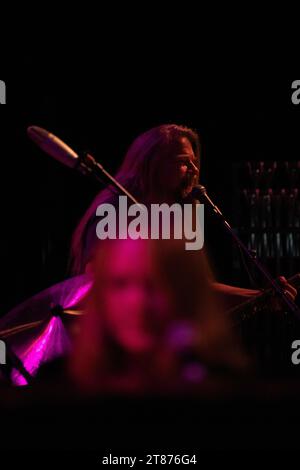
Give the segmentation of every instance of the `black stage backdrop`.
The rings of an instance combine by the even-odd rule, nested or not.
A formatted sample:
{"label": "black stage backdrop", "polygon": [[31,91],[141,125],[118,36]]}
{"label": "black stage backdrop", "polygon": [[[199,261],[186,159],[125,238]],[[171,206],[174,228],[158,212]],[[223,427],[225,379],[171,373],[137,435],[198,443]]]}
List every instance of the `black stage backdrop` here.
{"label": "black stage backdrop", "polygon": [[[162,65],[156,64],[154,58],[131,55],[129,51],[121,57],[110,57],[109,64],[96,50],[77,54],[64,53],[52,60],[51,54],[41,57],[28,53],[16,58],[12,69],[1,70],[7,91],[7,104],[0,107],[1,205],[0,251],[2,282],[0,310],[2,314],[22,300],[67,277],[68,253],[71,235],[77,222],[101,186],[66,168],[39,150],[26,136],[26,128],[30,125],[38,125],[56,134],[77,151],[88,150],[112,173],[117,169],[129,145],[138,134],[153,126],[173,122],[190,126],[200,133],[202,145],[201,181],[227,217],[235,226],[236,220],[234,167],[238,162],[275,160],[281,162],[300,159],[300,106],[293,105],[291,100],[293,80],[260,76],[258,71],[254,79],[232,70],[209,76],[201,62],[186,64],[165,61]],[[218,280],[245,286],[249,285],[247,277],[241,267],[234,265],[235,250],[227,235],[216,227],[216,222],[207,216],[205,238]]]}

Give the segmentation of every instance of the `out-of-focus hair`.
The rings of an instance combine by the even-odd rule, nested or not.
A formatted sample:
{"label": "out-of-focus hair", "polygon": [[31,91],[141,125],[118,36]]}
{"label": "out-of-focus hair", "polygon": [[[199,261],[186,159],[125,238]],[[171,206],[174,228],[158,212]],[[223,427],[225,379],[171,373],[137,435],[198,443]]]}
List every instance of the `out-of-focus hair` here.
{"label": "out-of-focus hair", "polygon": [[[206,257],[203,251],[185,251],[184,240],[176,240],[138,240],[133,243],[145,243],[145,249],[149,249],[155,263],[156,271],[160,284],[168,293],[171,300],[173,320],[192,320],[195,331],[195,351],[208,367],[239,371],[246,367],[247,361],[233,332],[228,319],[216,300],[212,286],[214,279]],[[81,328],[70,364],[71,372],[74,379],[81,385],[88,388],[105,389],[111,375],[115,373],[114,362],[116,358],[114,354],[112,337],[113,333],[107,329],[105,319],[109,312],[103,312],[105,289],[105,272],[111,261],[113,251],[118,243],[123,243],[125,248],[127,240],[106,240],[100,243],[93,261],[94,283],[88,302],[86,313],[82,320]],[[164,370],[164,361],[153,357],[158,377],[165,377],[166,382],[171,371],[170,363]],[[147,363],[147,370],[151,370],[151,365]]]}

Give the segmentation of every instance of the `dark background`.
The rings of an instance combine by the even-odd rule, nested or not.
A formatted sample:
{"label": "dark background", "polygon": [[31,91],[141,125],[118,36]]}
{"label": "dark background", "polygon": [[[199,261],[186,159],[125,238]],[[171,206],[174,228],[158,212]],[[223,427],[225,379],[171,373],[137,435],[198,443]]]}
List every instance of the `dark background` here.
{"label": "dark background", "polygon": [[[41,152],[26,136],[26,128],[30,125],[39,125],[56,134],[77,151],[88,150],[112,173],[116,170],[132,140],[140,133],[156,125],[173,122],[190,126],[200,133],[202,145],[202,182],[229,220],[236,224],[234,192],[233,166],[238,162],[250,160],[298,160],[300,155],[300,108],[291,103],[291,80],[260,76],[259,70],[253,77],[234,70],[209,76],[199,62],[196,67],[180,67],[174,62],[156,63],[154,57],[137,56],[127,51],[119,57],[111,56],[108,62],[101,54],[90,50],[75,54],[66,52],[56,56],[54,64],[51,56],[41,57],[35,54],[25,53],[14,59],[13,68],[2,69],[0,79],[7,81],[7,105],[0,108],[1,206],[0,256],[2,277],[1,314],[27,297],[63,279],[68,275],[67,266],[70,238],[78,220],[100,188],[99,184],[78,175]],[[241,270],[233,270],[232,261],[234,252],[231,242],[210,218],[206,216],[206,242],[219,280],[247,286],[247,279]]]}

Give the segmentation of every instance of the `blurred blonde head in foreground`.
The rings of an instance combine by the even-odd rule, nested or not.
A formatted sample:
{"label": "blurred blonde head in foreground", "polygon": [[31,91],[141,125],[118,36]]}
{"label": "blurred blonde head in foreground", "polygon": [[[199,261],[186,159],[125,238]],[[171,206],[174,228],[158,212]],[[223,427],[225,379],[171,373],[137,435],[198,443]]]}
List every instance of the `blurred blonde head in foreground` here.
{"label": "blurred blonde head in foreground", "polygon": [[212,287],[213,277],[203,251],[185,251],[185,240],[101,240],[91,265],[94,281],[86,306],[86,312],[81,321],[80,331],[70,363],[71,375],[80,387],[93,391],[133,391],[181,388],[192,381],[201,382],[208,370],[217,368],[234,371],[242,369],[246,363],[234,336],[225,314],[215,300]]}

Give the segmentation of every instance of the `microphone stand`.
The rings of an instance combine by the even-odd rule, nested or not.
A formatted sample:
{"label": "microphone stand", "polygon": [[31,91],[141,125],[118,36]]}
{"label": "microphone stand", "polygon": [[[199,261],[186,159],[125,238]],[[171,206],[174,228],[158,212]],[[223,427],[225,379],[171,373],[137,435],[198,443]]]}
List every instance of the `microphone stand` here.
{"label": "microphone stand", "polygon": [[[28,371],[21,360],[13,350],[5,343],[7,358],[7,363],[2,365],[3,367],[3,374],[5,378],[6,376],[6,380],[9,380],[9,376],[14,368],[26,381],[28,385],[32,384],[33,380],[33,377]],[[8,369],[5,368],[8,367]]]}
{"label": "microphone stand", "polygon": [[[134,204],[140,205],[136,199],[111,175],[107,172],[101,164],[97,162],[93,156],[88,153],[79,156],[74,167],[85,176],[92,176],[94,177],[103,184],[111,184],[121,193],[128,197]],[[19,357],[14,352],[11,348],[6,345],[6,347],[9,369],[15,369],[24,377],[29,385],[33,382],[34,378],[28,371]],[[52,306],[51,311],[51,317],[60,316],[65,312],[61,306]],[[65,311],[71,315],[77,312]]]}
{"label": "microphone stand", "polygon": [[96,161],[94,157],[88,153],[85,153],[79,157],[76,164],[74,168],[86,176],[92,176],[103,184],[110,184],[114,186],[119,192],[126,196],[135,204],[140,205],[138,201],[126,190],[124,186],[117,181],[100,163]]}
{"label": "microphone stand", "polygon": [[261,262],[256,258],[256,254],[249,250],[246,246],[238,236],[225,218],[220,210],[213,202],[208,195],[205,187],[201,185],[197,185],[193,190],[193,195],[202,202],[208,206],[217,217],[220,221],[225,229],[231,236],[235,243],[239,246],[246,256],[254,265],[257,269],[278,295],[282,301],[291,312],[300,320],[300,310],[296,303],[290,299],[282,288],[277,281],[273,279],[271,275]]}

